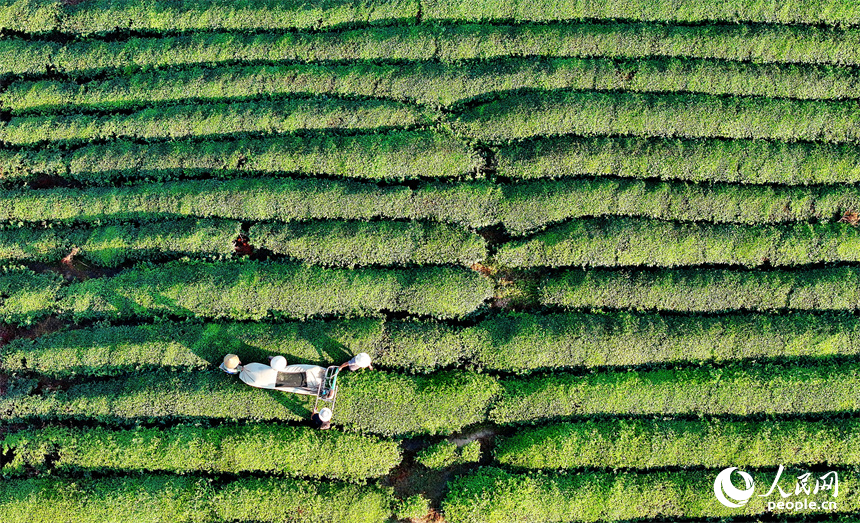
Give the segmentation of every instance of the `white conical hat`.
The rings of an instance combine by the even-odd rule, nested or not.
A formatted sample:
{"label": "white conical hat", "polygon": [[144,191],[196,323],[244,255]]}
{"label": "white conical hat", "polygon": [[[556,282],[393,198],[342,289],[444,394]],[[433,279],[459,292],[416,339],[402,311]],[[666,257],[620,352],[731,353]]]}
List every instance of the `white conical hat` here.
{"label": "white conical hat", "polygon": [[369,354],[363,352],[356,355],[354,359],[356,364],[361,367],[367,367],[371,365],[371,359]]}
{"label": "white conical hat", "polygon": [[322,422],[326,422],[330,421],[333,415],[333,412],[328,407],[322,409],[319,413],[319,418]]}

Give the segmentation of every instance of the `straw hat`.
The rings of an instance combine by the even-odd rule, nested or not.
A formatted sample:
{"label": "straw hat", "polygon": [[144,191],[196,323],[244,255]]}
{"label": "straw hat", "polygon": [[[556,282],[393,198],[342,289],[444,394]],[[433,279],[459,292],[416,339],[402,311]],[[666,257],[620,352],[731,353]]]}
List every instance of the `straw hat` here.
{"label": "straw hat", "polygon": [[226,354],[223,360],[223,364],[225,368],[229,370],[233,370],[240,365],[240,360],[238,356],[234,354]]}

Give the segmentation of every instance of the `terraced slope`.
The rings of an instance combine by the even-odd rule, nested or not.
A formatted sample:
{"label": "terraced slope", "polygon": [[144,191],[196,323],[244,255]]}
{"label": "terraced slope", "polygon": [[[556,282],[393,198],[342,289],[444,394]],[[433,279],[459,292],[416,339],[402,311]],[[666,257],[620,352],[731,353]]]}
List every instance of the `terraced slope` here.
{"label": "terraced slope", "polygon": [[[852,1],[654,0],[569,1],[327,0],[323,2],[222,0],[7,0],[0,2],[0,522],[367,522],[528,523],[693,520],[852,521],[860,517],[856,472],[860,434],[860,264],[860,9]],[[307,427],[314,398],[251,388],[216,368],[228,351],[249,362],[283,354],[290,363],[340,364],[361,351],[372,355],[375,369],[343,373],[331,431]],[[839,473],[839,490],[816,489],[801,512],[777,508],[764,493],[780,466],[789,466],[778,486],[798,500],[797,477]],[[714,498],[714,478],[727,466],[755,475],[755,498],[733,509]]]}

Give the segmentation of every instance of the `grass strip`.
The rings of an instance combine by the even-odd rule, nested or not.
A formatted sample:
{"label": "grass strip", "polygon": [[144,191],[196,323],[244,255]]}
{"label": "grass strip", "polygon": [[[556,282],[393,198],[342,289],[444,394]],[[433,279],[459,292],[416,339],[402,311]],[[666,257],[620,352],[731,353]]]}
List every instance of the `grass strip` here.
{"label": "grass strip", "polygon": [[321,431],[306,427],[285,426],[276,424],[224,425],[208,428],[186,423],[165,428],[139,428],[120,430],[96,427],[92,428],[45,427],[8,434],[2,442],[2,448],[15,458],[1,469],[4,473],[17,475],[33,469],[47,474],[49,456],[58,456],[56,460],[50,459],[51,472],[80,473],[90,471],[161,471],[179,474],[194,472],[227,473],[247,472],[334,479],[357,482],[384,475],[401,462],[401,450],[396,442],[333,430]]}
{"label": "grass strip", "polygon": [[550,137],[569,134],[590,136],[603,135],[621,135],[692,138],[766,139],[792,141],[857,142],[860,120],[853,102],[812,101],[760,98],[716,97],[707,95],[569,92],[511,94],[498,100],[475,106],[450,119],[450,125],[461,134],[484,142],[501,143],[532,137]]}
{"label": "grass strip", "polygon": [[567,308],[609,308],[687,312],[722,312],[736,310],[769,311],[786,310],[853,311],[860,307],[860,269],[853,267],[841,267],[791,271],[786,270],[748,271],[721,269],[666,269],[652,272],[629,270],[610,271],[602,270],[572,270],[544,276],[540,284],[540,302],[545,305]]}
{"label": "grass strip", "polygon": [[[590,472],[577,474],[510,473],[497,468],[486,467],[452,482],[442,506],[447,521],[454,523],[488,523],[498,521],[510,521],[510,514],[517,514],[517,521],[545,522],[596,521],[625,521],[643,518],[694,518],[751,516],[779,511],[768,507],[769,502],[783,502],[781,498],[753,496],[748,503],[738,508],[730,508],[713,499],[715,471],[692,471],[641,473]],[[860,500],[853,490],[856,480],[851,472],[840,468],[838,472],[840,484],[839,496],[833,509],[821,508],[820,503],[834,501],[831,490],[823,490],[807,497],[819,507],[811,510],[812,514],[851,513],[860,505]],[[754,473],[756,494],[765,492],[777,472],[768,470]],[[806,471],[793,470],[782,475],[779,484],[783,491],[792,490],[798,474]],[[804,507],[802,500],[794,499]],[[815,473],[817,479],[823,474]]]}
{"label": "grass strip", "polygon": [[556,424],[552,426],[524,429],[497,442],[494,459],[500,464],[529,469],[618,468],[649,469],[663,467],[696,467],[721,468],[733,466],[759,468],[782,465],[799,467],[821,464],[846,466],[860,463],[860,454],[857,443],[860,438],[860,420],[850,419],[808,422],[799,420],[756,422],[713,420],[683,421],[685,420],[606,420]]}
{"label": "grass strip", "polygon": [[508,242],[499,247],[494,259],[503,265],[511,267],[618,267],[629,266],[674,267],[715,264],[741,265],[751,267],[766,265],[791,266],[830,262],[860,262],[860,234],[856,228],[844,223],[797,224],[773,226],[753,226],[694,224],[640,219],[578,219],[527,238]]}
{"label": "grass strip", "polygon": [[137,143],[132,140],[116,140],[103,144],[93,144],[71,149],[45,148],[30,150],[0,150],[0,157],[8,166],[4,179],[8,182],[37,180],[43,175],[72,179],[88,184],[108,184],[121,181],[146,181],[175,179],[179,177],[231,178],[244,175],[275,174],[323,174],[376,181],[471,176],[484,165],[484,160],[472,149],[453,137],[426,131],[393,131],[386,133],[345,136],[322,134],[304,136],[238,137],[234,139],[177,140],[152,143]]}
{"label": "grass strip", "polygon": [[486,243],[481,236],[449,225],[431,223],[378,221],[368,222],[315,221],[313,222],[285,223],[278,222],[260,224],[250,227],[249,236],[255,246],[275,253],[316,265],[349,267],[367,265],[395,266],[451,264],[469,266],[488,257]]}
{"label": "grass strip", "polygon": [[210,102],[149,107],[132,113],[55,115],[14,117],[0,129],[0,140],[10,145],[27,146],[42,144],[79,144],[123,138],[142,140],[180,139],[195,137],[215,137],[221,135],[286,134],[299,131],[324,130],[363,130],[407,128],[430,123],[430,118],[417,109],[395,102],[376,100],[360,101],[338,100],[289,100]]}
{"label": "grass strip", "polygon": [[166,521],[181,523],[203,523],[239,520],[272,523],[289,520],[298,523],[332,522],[379,523],[388,521],[396,503],[390,491],[376,487],[292,479],[273,479],[245,478],[215,483],[207,479],[169,475],[148,475],[73,479],[41,478],[3,481],[0,485],[0,518],[7,523],[41,522],[68,523],[98,523],[102,522],[131,523]]}
{"label": "grass strip", "polygon": [[496,154],[498,174],[512,179],[549,178],[580,175],[614,175],[633,178],[654,178],[704,182],[722,182],[800,185],[857,183],[860,179],[860,155],[854,145],[840,144],[776,142],[761,140],[729,140],[699,139],[689,140],[631,137],[563,137],[552,139],[536,139],[500,147]]}
{"label": "grass strip", "polygon": [[162,221],[139,225],[129,224],[100,226],[89,229],[73,228],[69,229],[24,227],[0,230],[0,261],[41,262],[56,263],[74,251],[74,258],[106,267],[116,267],[129,261],[155,260],[172,256],[228,256],[234,252],[233,241],[241,231],[240,223],[231,221],[186,219],[174,221]]}
{"label": "grass strip", "polygon": [[[61,392],[34,394],[34,380],[24,380],[10,384],[11,391],[0,403],[10,420],[36,419],[51,420],[94,420],[111,424],[128,425],[144,420],[155,421],[167,419],[192,422],[201,418],[254,421],[303,421],[309,419],[314,397],[252,388],[218,370],[181,373],[165,371],[141,373],[109,380],[80,382]],[[415,434],[449,434],[471,424],[485,421],[491,400],[500,392],[498,380],[490,376],[464,371],[443,372],[427,376],[404,376],[375,371],[341,375],[333,425],[387,436]]]}
{"label": "grass strip", "polygon": [[[469,63],[469,68],[447,63],[414,62],[397,65],[366,63],[345,65],[319,64],[207,66],[138,72],[85,82],[54,80],[14,80],[0,95],[3,106],[16,114],[68,111],[70,107],[92,111],[137,108],[158,103],[199,100],[206,101],[297,94],[368,96],[436,106],[446,106],[496,93],[522,89],[584,89],[662,92],[680,91],[720,95],[750,95],[807,99],[839,99],[860,97],[854,68],[814,65],[754,64],[713,60],[666,58],[617,59],[597,58],[548,58],[544,59],[502,58]],[[420,121],[416,110],[411,119]]]}
{"label": "grass strip", "polygon": [[575,375],[554,374],[537,381],[534,377],[502,380],[503,394],[490,411],[490,420],[502,424],[520,423],[577,416],[672,415],[726,415],[735,416],[797,414],[829,414],[855,412],[860,408],[860,402],[854,392],[860,381],[860,368],[855,362],[836,366],[831,363],[791,365],[741,363],[719,368],[704,366],[696,368],[609,372]]}

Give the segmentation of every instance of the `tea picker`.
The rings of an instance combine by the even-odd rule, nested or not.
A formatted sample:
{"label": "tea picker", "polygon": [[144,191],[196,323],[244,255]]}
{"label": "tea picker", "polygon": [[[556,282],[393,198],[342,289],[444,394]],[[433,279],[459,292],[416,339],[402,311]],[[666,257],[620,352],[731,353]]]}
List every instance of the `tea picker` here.
{"label": "tea picker", "polygon": [[[342,365],[325,367],[305,364],[289,365],[283,356],[272,357],[269,365],[258,363],[241,364],[238,356],[234,354],[227,354],[219,368],[229,374],[237,374],[244,383],[254,387],[315,396],[312,423],[317,426],[317,419],[324,425],[328,425],[334,410],[338,390],[337,379],[340,371],[348,366],[351,370],[372,367],[371,360],[367,353],[360,353]],[[329,405],[319,409],[321,403]]]}

